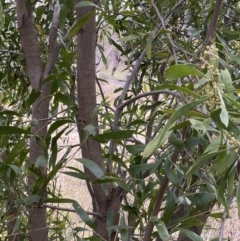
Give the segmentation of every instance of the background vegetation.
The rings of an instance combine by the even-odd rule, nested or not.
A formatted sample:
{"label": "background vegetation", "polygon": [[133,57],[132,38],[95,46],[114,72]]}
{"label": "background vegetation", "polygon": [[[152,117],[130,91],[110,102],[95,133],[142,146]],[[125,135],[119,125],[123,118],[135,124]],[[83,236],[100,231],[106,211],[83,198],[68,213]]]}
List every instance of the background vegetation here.
{"label": "background vegetation", "polygon": [[[0,5],[0,144],[1,155],[0,170],[0,231],[2,240],[28,240],[35,241],[58,240],[118,240],[195,241],[206,240],[204,227],[211,225],[209,218],[217,220],[221,223],[219,231],[211,240],[224,240],[223,231],[234,198],[240,211],[239,158],[240,135],[239,122],[240,111],[239,92],[239,32],[240,6],[237,0],[204,1],[153,1],[120,1],[116,0],[84,1],[67,1],[1,0]],[[84,184],[89,194],[88,209],[62,191],[57,178],[60,174],[75,178],[75,182]],[[110,97],[103,92],[111,80],[104,79],[103,67],[114,76],[119,75],[120,69],[125,73],[121,75],[122,81]],[[79,138],[76,144],[69,143],[69,137],[76,129]],[[73,225],[73,217],[70,213],[76,213],[81,219]],[[219,213],[215,207],[222,207]],[[73,207],[67,208],[66,203]]]}

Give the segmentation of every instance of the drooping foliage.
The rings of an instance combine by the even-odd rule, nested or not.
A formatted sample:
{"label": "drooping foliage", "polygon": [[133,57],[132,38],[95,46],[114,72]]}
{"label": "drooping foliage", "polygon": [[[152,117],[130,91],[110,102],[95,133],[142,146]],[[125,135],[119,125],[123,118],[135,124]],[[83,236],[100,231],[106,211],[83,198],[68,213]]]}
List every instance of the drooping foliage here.
{"label": "drooping foliage", "polygon": [[[134,1],[102,0],[94,2],[88,1],[13,1],[1,0],[0,5],[0,88],[1,93],[0,128],[1,155],[0,170],[0,207],[2,220],[0,227],[2,237],[11,240],[35,240],[31,233],[53,240],[144,240],[170,240],[171,236],[179,240],[205,240],[202,233],[208,218],[213,217],[223,221],[228,214],[231,203],[235,197],[240,211],[239,170],[239,117],[240,113],[239,92],[239,30],[240,7],[238,1]],[[58,175],[62,172],[80,182],[84,181],[92,198],[90,212],[55,188]],[[113,66],[112,75],[123,70],[124,85],[114,91],[119,95],[112,104],[100,86],[112,85],[111,78],[103,79],[101,74],[107,66]],[[70,238],[66,234],[66,229],[71,220],[61,203],[70,203],[82,221],[71,227]],[[60,141],[74,131],[79,133],[79,145],[59,145]],[[75,158],[72,149],[83,154],[77,161],[82,164],[82,169],[68,165],[68,161]],[[225,211],[216,214],[212,212],[215,203]],[[38,227],[39,216],[47,220]],[[30,25],[35,37],[27,35]],[[220,230],[219,241],[224,237]],[[96,49],[96,58],[92,49]]]}

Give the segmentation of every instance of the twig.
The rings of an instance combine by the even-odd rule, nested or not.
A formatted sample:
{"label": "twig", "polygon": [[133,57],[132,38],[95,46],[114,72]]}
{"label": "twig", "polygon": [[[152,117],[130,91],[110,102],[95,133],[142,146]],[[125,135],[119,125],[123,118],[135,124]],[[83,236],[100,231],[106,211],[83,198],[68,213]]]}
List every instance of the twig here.
{"label": "twig", "polygon": [[[166,35],[169,40],[172,47],[173,57],[174,55],[175,64],[179,63],[178,62],[177,58],[176,51],[175,49],[177,48],[178,50],[178,46],[175,45],[169,33],[166,34]],[[154,0],[151,0],[152,5],[157,14],[158,17],[161,23],[163,29],[166,29],[165,22],[160,13],[155,3],[154,4]]]}
{"label": "twig", "polygon": [[[223,235],[224,227],[226,219],[226,210],[224,210],[223,215],[221,219],[220,229],[219,234],[219,240],[217,241],[222,241],[223,239]],[[236,187],[233,192],[228,201],[228,206],[230,207],[233,200],[236,194]]]}
{"label": "twig", "polygon": [[57,60],[57,57],[59,53],[60,49],[60,47],[57,48],[57,36],[59,21],[60,12],[61,8],[60,7],[59,0],[57,0],[55,5],[55,9],[53,15],[52,22],[49,34],[49,44],[48,51],[47,62],[44,71],[43,76],[43,80],[45,80],[50,74]]}
{"label": "twig", "polygon": [[216,3],[214,11],[212,16],[211,23],[210,23],[206,39],[205,47],[209,45],[211,45],[214,34],[215,35],[217,24],[218,17],[220,12],[223,1],[224,0],[217,0]]}
{"label": "twig", "polygon": [[168,90],[155,90],[157,91],[152,91],[140,94],[126,101],[120,105],[119,104],[118,109],[122,110],[123,108],[134,101],[143,97],[145,97],[151,95],[166,94],[181,98],[181,97],[178,93]]}
{"label": "twig", "polygon": [[[66,208],[55,206],[50,205],[46,204],[41,204],[43,205],[39,207],[45,207],[56,210],[60,210],[63,211],[76,213],[75,209],[67,208]],[[91,212],[87,211],[86,212],[88,215],[97,216],[101,218],[105,217],[99,213],[95,212]]]}

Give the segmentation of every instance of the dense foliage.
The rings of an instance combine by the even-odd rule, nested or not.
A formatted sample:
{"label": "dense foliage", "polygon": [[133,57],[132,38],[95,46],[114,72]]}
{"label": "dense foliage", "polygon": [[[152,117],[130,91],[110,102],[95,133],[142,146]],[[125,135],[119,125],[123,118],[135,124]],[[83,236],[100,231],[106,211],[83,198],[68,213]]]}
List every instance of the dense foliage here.
{"label": "dense foliage", "polygon": [[[232,200],[236,197],[240,215],[239,154],[240,138],[239,119],[240,113],[239,84],[240,59],[239,54],[240,4],[235,0],[222,1],[153,1],[135,1],[101,0],[96,2],[84,1],[74,3],[70,0],[64,1],[14,1],[0,0],[0,7],[0,140],[1,146],[0,177],[0,215],[2,219],[0,226],[1,238],[8,240],[28,240],[33,227],[31,217],[48,207],[45,230],[49,240],[67,240],[65,229],[68,225],[68,209],[61,208],[61,203],[71,203],[82,222],[72,228],[69,240],[118,240],[164,240],[203,240],[202,231],[209,216],[223,221],[228,214]],[[96,69],[100,72],[115,59],[113,74],[120,64],[128,74],[123,86],[114,91],[120,94],[112,104],[100,87],[108,81],[99,77],[99,73],[87,73],[96,76],[98,101],[87,120],[80,113],[88,111],[80,99],[93,93],[80,89],[82,85],[77,77],[80,71],[88,71],[88,66],[79,68],[80,62],[76,51],[84,51],[78,38],[95,17],[96,26],[95,47],[97,52]],[[75,178],[76,182],[85,180],[92,199],[92,212],[87,212],[75,200],[71,200],[55,188],[57,177],[64,169],[64,174]],[[21,27],[28,18],[24,9],[32,9],[38,49],[34,52],[28,52]],[[79,136],[79,145],[60,145],[59,141],[77,129]],[[67,165],[73,150],[84,153],[76,160],[83,165],[82,169]],[[97,161],[86,155],[86,145],[90,153],[97,152],[97,148],[91,149],[93,143],[100,143],[101,150]],[[39,56],[40,67],[28,61],[29,56]],[[215,203],[223,207],[225,211],[220,213],[211,213]],[[38,74],[41,79],[41,86],[34,84],[33,80]],[[48,109],[46,115],[37,115],[44,106]],[[85,54],[86,63],[91,62],[91,56]],[[90,230],[90,236],[84,236],[84,230]],[[104,223],[105,231],[100,230],[100,223]],[[223,235],[220,229],[218,240],[222,240]],[[87,11],[82,17],[82,9]],[[79,9],[79,17],[74,16]],[[55,42],[51,42],[54,34]],[[102,199],[104,208],[100,206]],[[46,127],[46,133],[41,132]]]}

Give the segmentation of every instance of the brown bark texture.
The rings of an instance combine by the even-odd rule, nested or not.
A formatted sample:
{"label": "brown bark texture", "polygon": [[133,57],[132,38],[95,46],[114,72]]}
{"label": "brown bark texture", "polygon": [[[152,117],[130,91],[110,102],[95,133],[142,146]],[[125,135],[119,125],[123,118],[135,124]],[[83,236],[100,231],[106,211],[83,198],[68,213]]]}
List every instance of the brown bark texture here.
{"label": "brown bark texture", "polygon": [[[41,94],[32,106],[32,119],[34,120],[32,126],[31,131],[33,135],[30,139],[30,165],[34,165],[38,157],[44,154],[37,141],[38,138],[44,141],[47,133],[47,122],[49,106],[50,83],[43,84],[44,79],[50,75],[56,61],[59,49],[56,42],[57,37],[58,15],[61,9],[56,5],[49,36],[48,56],[45,68],[43,68],[37,38],[37,34],[34,21],[34,16],[31,7],[26,8],[26,4],[25,0],[16,0],[17,6],[17,12],[18,26],[20,34],[21,43],[26,63],[27,72],[32,88],[41,91]],[[30,241],[44,241],[48,240],[47,213],[45,207],[41,208],[30,208],[28,209],[29,233],[29,237]],[[33,190],[35,185],[34,175],[30,172],[28,179],[28,193],[29,195],[33,194]],[[45,187],[44,187],[36,193],[42,196],[40,201],[44,201],[47,196]],[[46,167],[42,167],[41,169],[43,176],[47,176],[47,171]],[[41,120],[45,118],[45,121]]]}
{"label": "brown bark texture", "polygon": [[[96,36],[97,32],[96,29],[95,16],[89,20],[79,32],[77,36],[77,78],[78,94],[79,114],[78,118],[80,129],[80,138],[83,145],[82,148],[82,157],[92,160],[101,167],[104,172],[105,170],[104,163],[101,152],[101,144],[91,139],[86,139],[83,128],[89,124],[95,125],[96,130],[98,125],[96,116],[92,121],[92,113],[97,104],[96,103],[96,77],[95,62]],[[118,222],[119,216],[118,212],[120,208],[120,189],[112,184],[109,187],[108,195],[105,194],[100,184],[95,184],[92,186],[93,190],[92,198],[96,199],[97,207],[97,212],[103,215],[104,218],[99,217],[95,217],[96,232],[96,236],[109,241],[106,220],[107,213],[110,212],[114,215],[115,223],[116,225]],[[76,12],[78,21],[80,19],[90,11],[91,11],[95,8],[89,7],[84,7],[82,8],[77,8]],[[92,181],[96,180],[96,178],[88,169],[86,171]],[[111,240],[114,240],[114,231],[111,236]]]}

